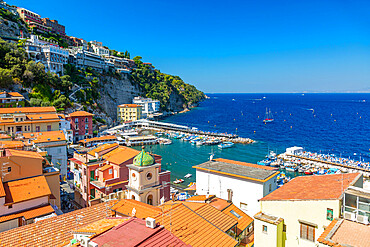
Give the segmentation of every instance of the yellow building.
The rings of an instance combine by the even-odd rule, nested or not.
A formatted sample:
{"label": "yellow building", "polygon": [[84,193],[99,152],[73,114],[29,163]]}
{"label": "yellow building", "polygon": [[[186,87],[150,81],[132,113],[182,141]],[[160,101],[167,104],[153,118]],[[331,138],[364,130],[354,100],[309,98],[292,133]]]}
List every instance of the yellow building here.
{"label": "yellow building", "polygon": [[19,108],[0,108],[0,131],[6,132],[6,133],[11,135],[20,132],[26,133],[33,132],[37,132],[54,131],[59,130],[59,124],[60,120],[56,112],[55,107],[23,107]]}
{"label": "yellow building", "polygon": [[118,121],[123,122],[135,121],[141,119],[142,117],[142,106],[135,104],[122,104],[117,107],[117,115]]}

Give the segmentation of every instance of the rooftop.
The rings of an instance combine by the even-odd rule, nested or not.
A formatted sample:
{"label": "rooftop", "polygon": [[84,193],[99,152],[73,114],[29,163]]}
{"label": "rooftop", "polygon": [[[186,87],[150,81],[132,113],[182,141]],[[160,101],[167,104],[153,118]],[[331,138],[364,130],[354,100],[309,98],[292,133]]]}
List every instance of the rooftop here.
{"label": "rooftop", "polygon": [[117,138],[114,136],[107,135],[107,136],[96,137],[94,138],[80,140],[79,142],[84,143],[86,143],[94,141],[99,141],[110,140],[114,140],[112,139],[116,140]]}
{"label": "rooftop", "polygon": [[[242,232],[253,222],[253,218],[252,218],[237,207],[233,204],[229,204],[231,205],[229,206],[223,210],[222,211],[222,212],[231,217],[237,220],[238,225],[237,226],[237,235],[238,235]],[[212,203],[210,205],[214,206],[212,204]]]}
{"label": "rooftop", "polygon": [[195,211],[195,212],[208,221],[217,227],[224,232],[228,231],[230,229],[238,223],[236,219],[230,216],[209,205],[204,203],[201,207],[196,210]]}
{"label": "rooftop", "polygon": [[39,176],[37,177],[23,179],[4,183],[4,189],[6,194],[5,199],[5,204],[12,204],[21,202],[45,196],[51,195],[50,189],[44,176]]}
{"label": "rooftop", "polygon": [[21,141],[0,141],[0,147],[3,148],[11,148],[9,149],[18,148],[22,148],[24,147],[24,143]]}
{"label": "rooftop", "polygon": [[[162,227],[157,227],[153,229],[146,226],[145,221],[140,219],[134,218],[126,218],[125,222],[98,236],[91,239],[91,241],[98,244],[98,246],[132,247],[147,246],[169,246],[173,247],[182,246],[188,246],[183,242],[173,235],[167,230]],[[122,241],[123,238],[126,241]]]}
{"label": "rooftop", "polygon": [[217,159],[206,162],[192,167],[199,170],[203,170],[215,173],[236,177],[261,182],[266,182],[271,178],[279,174],[280,172],[273,168],[269,167],[252,164],[230,160],[224,159]]}
{"label": "rooftop", "polygon": [[140,107],[141,109],[142,106],[135,104],[122,104],[117,107],[122,108],[136,108]]}
{"label": "rooftop", "polygon": [[103,144],[96,148],[91,150],[87,153],[93,156],[97,153],[103,152],[109,149],[114,147],[118,147],[120,145],[117,143],[106,143],[108,144]]}
{"label": "rooftop", "polygon": [[[118,213],[126,216],[135,216],[135,217],[145,219],[143,218],[152,217],[160,213],[161,213],[161,209],[157,207],[149,205],[145,203],[141,202],[131,199],[125,199],[121,200],[110,209]],[[133,215],[133,211],[134,212],[136,213]]]}
{"label": "rooftop", "polygon": [[342,196],[343,192],[348,186],[356,181],[362,175],[358,173],[349,173],[347,174],[319,175],[309,176],[304,176],[296,177],[286,184],[259,200],[262,201],[285,200],[331,200],[338,199]]}
{"label": "rooftop", "polygon": [[[47,206],[43,206],[19,212],[4,216],[0,216],[0,222],[5,222],[14,219],[22,217],[26,220],[32,219],[54,213],[54,209],[49,205],[45,205]],[[1,240],[0,243],[1,245]]]}
{"label": "rooftop", "polygon": [[12,229],[4,232],[0,232],[0,246],[34,246],[45,247],[66,245],[73,238],[72,231],[73,231],[99,220],[112,216],[111,211],[107,208],[117,201],[111,201],[106,203],[102,203],[89,207],[88,207],[68,213],[42,220],[35,223]]}
{"label": "rooftop", "polygon": [[121,164],[131,159],[132,159],[140,153],[140,151],[127,147],[119,146],[119,147],[104,155],[103,158],[110,162],[114,163],[115,164]]}
{"label": "rooftop", "polygon": [[59,141],[66,141],[66,139],[63,131],[48,131],[46,132],[40,132],[28,133],[24,133],[23,136],[27,139],[33,139],[33,143],[41,143]]}
{"label": "rooftop", "polygon": [[272,224],[277,225],[282,222],[283,222],[284,219],[279,217],[274,216],[260,212],[258,213],[253,217],[256,219]]}
{"label": "rooftop", "polygon": [[22,107],[20,108],[0,108],[0,114],[5,114],[24,113],[44,113],[48,112],[51,113],[55,113],[56,111],[55,107]]}
{"label": "rooftop", "polygon": [[28,158],[44,159],[38,152],[28,151],[19,150],[11,149],[6,149],[6,155],[9,156],[18,156]]}
{"label": "rooftop", "polygon": [[329,225],[318,239],[318,242],[330,246],[342,247],[349,246],[364,247],[369,246],[370,240],[370,226],[351,221],[340,219],[342,220],[333,220],[330,225]]}
{"label": "rooftop", "polygon": [[172,210],[166,211],[161,214],[154,217],[157,222],[162,225],[173,234],[180,239],[186,243],[194,247],[221,246],[227,247],[228,246],[235,246],[239,243],[230,236],[202,217],[187,207],[183,204],[180,204],[172,208]]}
{"label": "rooftop", "polygon": [[84,111],[76,111],[74,112],[69,114],[70,117],[81,117],[94,116],[94,114]]}
{"label": "rooftop", "polygon": [[80,228],[74,231],[73,233],[86,233],[90,234],[95,235],[102,233],[128,220],[128,218],[123,218],[119,217],[121,218],[113,218],[101,219],[90,224]]}

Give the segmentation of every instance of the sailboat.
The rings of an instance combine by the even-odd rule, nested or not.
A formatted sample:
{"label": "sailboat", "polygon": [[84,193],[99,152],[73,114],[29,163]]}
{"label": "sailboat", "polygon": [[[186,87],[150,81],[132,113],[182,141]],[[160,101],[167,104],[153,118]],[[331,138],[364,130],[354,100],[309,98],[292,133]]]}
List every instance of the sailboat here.
{"label": "sailboat", "polygon": [[273,116],[271,112],[271,110],[266,108],[266,112],[265,119],[262,121],[265,123],[273,122],[274,121]]}

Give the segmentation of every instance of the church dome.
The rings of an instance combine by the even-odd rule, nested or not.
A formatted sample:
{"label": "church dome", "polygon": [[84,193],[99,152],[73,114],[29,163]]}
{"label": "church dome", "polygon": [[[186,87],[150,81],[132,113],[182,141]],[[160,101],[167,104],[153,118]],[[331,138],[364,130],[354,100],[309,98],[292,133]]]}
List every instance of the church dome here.
{"label": "church dome", "polygon": [[133,161],[133,165],[138,166],[149,166],[154,164],[155,162],[153,156],[146,152],[145,153],[144,147],[141,152],[135,157]]}

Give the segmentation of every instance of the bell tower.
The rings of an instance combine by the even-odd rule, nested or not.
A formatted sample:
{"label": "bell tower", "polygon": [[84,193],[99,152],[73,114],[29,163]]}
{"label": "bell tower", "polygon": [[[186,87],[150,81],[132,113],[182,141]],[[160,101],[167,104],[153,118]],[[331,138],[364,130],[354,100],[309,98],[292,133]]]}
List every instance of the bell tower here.
{"label": "bell tower", "polygon": [[160,189],[159,174],[161,165],[156,163],[154,157],[143,149],[146,147],[142,146],[142,150],[134,159],[132,165],[127,165],[129,172],[129,182],[127,186],[127,199],[133,199],[155,206],[159,206],[160,194]]}

